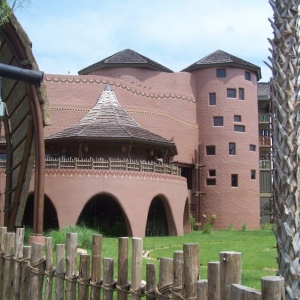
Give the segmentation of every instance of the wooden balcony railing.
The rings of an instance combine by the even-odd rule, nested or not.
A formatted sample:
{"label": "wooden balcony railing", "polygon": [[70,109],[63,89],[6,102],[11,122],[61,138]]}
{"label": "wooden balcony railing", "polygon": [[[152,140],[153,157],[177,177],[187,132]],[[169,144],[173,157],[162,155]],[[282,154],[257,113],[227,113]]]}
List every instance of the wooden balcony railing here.
{"label": "wooden balcony railing", "polygon": [[[45,158],[45,169],[86,169],[109,170],[114,170],[133,171],[146,172],[161,173],[174,175],[181,176],[181,172],[180,168],[174,165],[165,164],[139,160],[117,159],[113,159],[93,158],[85,159],[69,158],[65,159],[59,158]],[[6,160],[0,160],[0,168],[6,168]]]}
{"label": "wooden balcony railing", "polygon": [[259,136],[259,142],[260,146],[270,146],[270,140],[271,142],[270,136]]}
{"label": "wooden balcony railing", "polygon": [[263,170],[270,170],[271,168],[271,160],[260,160],[260,169]]}

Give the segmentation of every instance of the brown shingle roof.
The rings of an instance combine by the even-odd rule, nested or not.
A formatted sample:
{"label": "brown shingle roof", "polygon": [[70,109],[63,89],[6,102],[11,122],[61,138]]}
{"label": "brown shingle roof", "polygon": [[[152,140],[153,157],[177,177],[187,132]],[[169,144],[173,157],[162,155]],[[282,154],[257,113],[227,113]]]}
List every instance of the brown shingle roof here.
{"label": "brown shingle roof", "polygon": [[173,71],[150,59],[130,49],[125,49],[102,60],[83,69],[78,72],[79,75],[84,75],[88,74],[93,71],[104,68],[111,67],[142,67],[164,72],[173,73]]}
{"label": "brown shingle roof", "polygon": [[86,139],[98,141],[117,140],[123,140],[132,141],[143,144],[144,143],[155,144],[158,146],[170,148],[174,154],[177,154],[175,143],[140,127],[138,123],[131,117],[127,113],[120,105],[115,94],[108,84],[101,94],[96,104],[78,123],[73,126],[56,133],[50,135],[45,139],[50,141],[66,139]]}
{"label": "brown shingle roof", "polygon": [[263,83],[258,83],[258,96],[269,96],[270,94],[270,84],[265,82],[261,82]]}
{"label": "brown shingle roof", "polygon": [[197,69],[211,67],[214,65],[221,66],[234,66],[247,69],[255,72],[257,75],[258,81],[261,77],[261,74],[260,67],[237,57],[221,50],[218,50],[214,52],[203,58],[186,68],[181,71],[184,72],[191,72]]}

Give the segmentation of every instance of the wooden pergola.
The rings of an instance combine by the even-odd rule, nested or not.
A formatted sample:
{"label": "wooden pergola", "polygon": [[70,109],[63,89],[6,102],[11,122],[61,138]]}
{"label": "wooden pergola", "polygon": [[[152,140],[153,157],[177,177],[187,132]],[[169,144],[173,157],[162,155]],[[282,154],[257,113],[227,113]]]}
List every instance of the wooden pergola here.
{"label": "wooden pergola", "polygon": [[[44,193],[44,177],[45,159],[43,127],[50,124],[48,101],[44,84],[39,87],[24,82],[6,78],[3,78],[2,95],[2,99],[6,103],[7,113],[3,120],[5,132],[7,162],[4,215],[4,225],[7,226],[9,231],[14,231],[15,228],[21,226],[25,207],[33,168],[35,163],[34,182],[34,212],[33,231],[34,235],[43,235]],[[0,63],[18,67],[29,70],[39,70],[33,55],[29,38],[18,22],[13,14],[7,22],[0,29]]]}

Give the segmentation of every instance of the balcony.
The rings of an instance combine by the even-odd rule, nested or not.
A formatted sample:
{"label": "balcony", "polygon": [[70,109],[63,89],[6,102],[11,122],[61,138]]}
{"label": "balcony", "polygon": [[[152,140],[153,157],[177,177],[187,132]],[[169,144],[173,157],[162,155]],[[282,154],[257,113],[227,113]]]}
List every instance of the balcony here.
{"label": "balcony", "polygon": [[271,140],[270,136],[259,136],[259,145],[262,146],[270,146],[271,144],[271,142],[270,144]]}
{"label": "balcony", "polygon": [[[85,159],[69,158],[65,159],[59,158],[45,158],[45,169],[84,169],[107,170],[134,171],[141,172],[147,172],[169,174],[179,176],[181,176],[181,169],[174,165],[152,162],[139,160],[123,159],[114,158],[116,159],[91,158]],[[6,168],[6,160],[0,160],[0,168]]]}
{"label": "balcony", "polygon": [[260,160],[260,170],[271,170],[271,160]]}
{"label": "balcony", "polygon": [[270,122],[269,115],[268,113],[259,113],[259,123],[268,123]]}

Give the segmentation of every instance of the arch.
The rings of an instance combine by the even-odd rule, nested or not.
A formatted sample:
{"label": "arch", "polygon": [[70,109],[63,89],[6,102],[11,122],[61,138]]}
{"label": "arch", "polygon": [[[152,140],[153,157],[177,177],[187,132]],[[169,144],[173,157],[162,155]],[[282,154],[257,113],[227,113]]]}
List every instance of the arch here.
{"label": "arch", "polygon": [[[57,215],[56,209],[51,200],[47,195],[44,195],[44,207],[45,209],[43,218],[44,222],[43,226],[45,231],[59,228],[58,216]],[[34,220],[34,194],[30,193],[28,196],[24,212],[22,223],[24,227],[29,227],[33,228]]]}
{"label": "arch", "polygon": [[153,198],[149,208],[147,220],[145,232],[145,236],[157,236],[176,235],[177,232],[170,206],[166,197],[162,195],[158,195]]}
{"label": "arch", "polygon": [[93,228],[108,236],[132,236],[132,232],[129,220],[123,208],[120,203],[113,195],[106,193],[101,193],[94,196],[86,203],[79,216],[76,224],[83,224],[91,228]]}
{"label": "arch", "polygon": [[189,200],[187,197],[185,204],[183,216],[183,227],[184,233],[190,233],[191,231],[190,217],[189,206]]}

